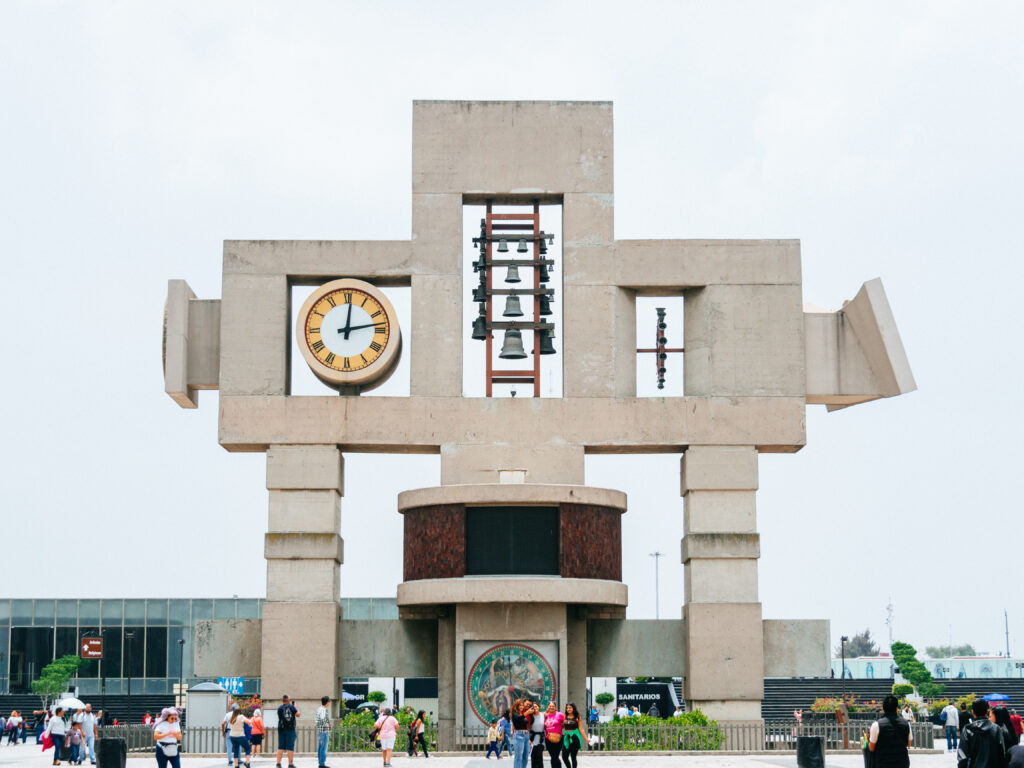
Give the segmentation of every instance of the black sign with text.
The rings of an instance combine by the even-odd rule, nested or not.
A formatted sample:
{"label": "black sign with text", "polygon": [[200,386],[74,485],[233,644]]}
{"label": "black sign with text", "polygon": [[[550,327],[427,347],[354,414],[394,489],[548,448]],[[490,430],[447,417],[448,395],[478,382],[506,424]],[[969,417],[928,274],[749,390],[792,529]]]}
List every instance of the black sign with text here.
{"label": "black sign with text", "polygon": [[624,705],[631,710],[634,705],[638,708],[641,714],[648,714],[652,705],[657,705],[659,716],[663,718],[671,717],[675,708],[675,703],[670,684],[666,683],[617,683],[615,708]]}

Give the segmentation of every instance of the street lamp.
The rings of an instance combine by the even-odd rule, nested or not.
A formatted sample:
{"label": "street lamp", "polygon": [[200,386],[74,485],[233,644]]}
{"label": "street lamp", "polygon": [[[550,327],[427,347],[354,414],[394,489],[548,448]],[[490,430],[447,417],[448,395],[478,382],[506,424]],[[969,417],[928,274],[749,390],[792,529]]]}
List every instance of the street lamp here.
{"label": "street lamp", "polygon": [[841,636],[841,669],[842,691],[842,698],[845,703],[845,678],[846,680],[845,673],[846,670],[845,665],[845,643],[849,640],[848,636]]}
{"label": "street lamp", "polygon": [[660,557],[665,555],[659,551],[656,551],[648,555],[655,558],[656,570],[655,597],[656,619],[659,619],[659,565]]}
{"label": "street lamp", "polygon": [[180,697],[183,695],[183,651],[185,643],[184,638],[179,638],[177,642],[179,646],[179,679],[178,696],[176,702],[176,706],[181,707],[182,702]]}
{"label": "street lamp", "polygon": [[132,720],[131,689],[132,667],[132,642],[135,635],[134,631],[126,631],[125,636],[127,643],[127,664],[126,668],[127,676],[127,692],[128,700],[127,705],[128,711],[127,720],[127,724],[131,726]]}

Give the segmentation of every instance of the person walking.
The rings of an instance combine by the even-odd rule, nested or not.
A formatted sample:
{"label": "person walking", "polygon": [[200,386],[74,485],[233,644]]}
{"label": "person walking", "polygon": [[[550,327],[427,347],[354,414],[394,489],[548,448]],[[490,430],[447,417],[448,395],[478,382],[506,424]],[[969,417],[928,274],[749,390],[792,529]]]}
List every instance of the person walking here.
{"label": "person walking", "polygon": [[233,766],[232,749],[231,741],[229,731],[229,721],[234,711],[240,707],[237,703],[232,703],[222,720],[221,727],[223,738],[224,736],[228,766]]}
{"label": "person walking", "polygon": [[959,722],[959,726],[962,739],[962,733],[965,727],[970,723],[972,718],[967,703],[960,703]]}
{"label": "person walking", "polygon": [[511,720],[511,710],[506,708],[498,722],[499,734],[499,746],[497,759],[501,759],[502,750],[511,755],[511,741],[513,733],[513,728]]}
{"label": "person walking", "polygon": [[1012,720],[1008,711],[1003,707],[990,708],[989,715],[989,719],[997,725],[1003,731],[1004,743],[1006,749],[1019,745],[1019,738],[1014,728]]}
{"label": "person walking", "polygon": [[20,730],[23,720],[18,710],[13,710],[7,722],[8,745],[16,744],[20,735]]}
{"label": "person walking", "polygon": [[652,704],[647,713],[648,716],[657,718],[661,717],[660,711],[656,702]]}
{"label": "person walking", "polygon": [[953,703],[949,702],[943,709],[940,714],[940,718],[944,724],[944,728],[947,741],[947,751],[951,751],[958,748],[958,742],[960,729],[959,712]]}
{"label": "person walking", "polygon": [[46,727],[48,711],[44,710],[33,710],[36,744],[39,745],[42,743],[42,735]]}
{"label": "person walking", "polygon": [[422,748],[424,758],[429,758],[427,742],[425,735],[425,720],[426,714],[424,710],[420,710],[417,714],[410,727],[410,748],[412,752],[412,757],[416,756],[417,746]]}
{"label": "person walking", "polygon": [[375,728],[378,729],[382,752],[383,760],[383,766],[386,768],[391,768],[390,760],[392,756],[397,734],[398,722],[396,718],[392,715],[392,709],[389,707],[383,707],[380,715],[375,723]]}
{"label": "person walking", "polygon": [[69,764],[74,765],[81,765],[83,756],[82,751],[84,744],[84,736],[80,722],[74,722],[67,736],[66,740],[70,745]]}
{"label": "person walking", "polygon": [[532,707],[532,702],[520,699],[513,702],[511,713],[511,723],[513,730],[512,746],[513,750],[513,768],[526,768],[529,755],[530,743],[530,728],[531,720],[529,712]]}
{"label": "person walking", "polygon": [[563,727],[563,744],[561,758],[566,768],[577,768],[577,754],[589,741],[582,718],[577,711],[575,704],[570,702],[565,705]]}
{"label": "person walking", "polygon": [[498,721],[493,719],[492,720],[487,734],[488,748],[484,759],[489,759],[493,750],[496,757],[500,756],[498,744],[499,733],[497,725]]}
{"label": "person walking", "polygon": [[276,755],[276,768],[281,768],[282,755],[287,752],[289,768],[294,768],[294,755],[296,739],[296,723],[301,714],[292,703],[288,695],[283,695],[281,705],[277,708],[278,724],[278,747]]}
{"label": "person walking", "polygon": [[558,711],[554,701],[550,701],[547,706],[544,722],[545,736],[545,744],[549,757],[551,768],[560,768],[560,756],[564,731],[563,727],[565,716],[562,712]]}
{"label": "person walking", "polygon": [[253,758],[257,758],[261,755],[265,731],[265,726],[262,714],[262,708],[256,707],[253,712],[250,741],[252,746],[253,754]]}
{"label": "person walking", "polygon": [[172,707],[163,709],[160,716],[153,725],[154,733],[154,740],[156,744],[156,757],[158,768],[167,768],[168,764],[174,768],[180,768],[179,744],[182,736],[179,720],[179,711]]}
{"label": "person walking", "polygon": [[251,758],[251,746],[244,729],[247,724],[251,725],[251,720],[246,716],[242,714],[238,704],[234,704],[232,713],[228,722],[229,736],[232,752],[234,767],[239,768],[242,750],[246,755],[245,764],[250,766]]}
{"label": "person walking", "polygon": [[67,726],[64,720],[63,715],[64,711],[62,707],[58,707],[48,723],[47,730],[53,743],[54,751],[54,759],[51,765],[60,765],[60,757],[67,731]]}
{"label": "person walking", "polygon": [[1007,753],[1002,730],[988,718],[989,706],[988,702],[978,699],[973,702],[971,709],[973,717],[962,731],[957,756],[957,768],[1004,768]]}
{"label": "person walking", "polygon": [[87,749],[89,760],[92,765],[96,765],[96,739],[98,738],[97,719],[93,713],[91,704],[87,703],[82,714],[81,724],[85,739],[85,745]]}
{"label": "person walking", "polygon": [[875,768],[909,768],[909,755],[908,751],[912,737],[909,723],[899,714],[897,698],[890,694],[883,699],[883,717],[871,724],[869,735],[869,749],[873,755]]}
{"label": "person walking", "polygon": [[315,716],[315,728],[317,736],[317,744],[318,768],[326,768],[326,759],[330,730],[331,728],[329,707],[330,699],[327,695],[321,698],[321,705],[317,710]]}

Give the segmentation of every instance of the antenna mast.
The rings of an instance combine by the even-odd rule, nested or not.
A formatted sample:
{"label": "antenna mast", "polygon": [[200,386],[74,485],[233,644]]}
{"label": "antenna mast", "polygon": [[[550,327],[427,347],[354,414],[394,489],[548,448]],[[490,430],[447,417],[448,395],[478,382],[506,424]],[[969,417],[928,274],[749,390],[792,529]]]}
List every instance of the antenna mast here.
{"label": "antenna mast", "polygon": [[894,641],[894,609],[890,596],[886,609],[887,617],[885,622],[888,628],[889,653],[891,654],[892,645]]}

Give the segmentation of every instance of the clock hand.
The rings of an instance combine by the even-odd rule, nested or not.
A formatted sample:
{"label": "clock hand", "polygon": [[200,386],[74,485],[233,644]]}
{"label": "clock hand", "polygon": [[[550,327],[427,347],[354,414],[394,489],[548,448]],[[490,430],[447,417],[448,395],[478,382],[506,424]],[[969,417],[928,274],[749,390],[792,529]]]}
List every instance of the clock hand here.
{"label": "clock hand", "polygon": [[348,339],[348,333],[352,331],[385,324],[385,321],[380,321],[380,322],[361,325],[348,327],[344,329],[338,329],[338,333],[346,332],[345,338]]}
{"label": "clock hand", "polygon": [[343,330],[344,334],[344,338],[346,341],[349,337],[349,334],[351,330],[351,326],[352,302],[348,302],[348,307],[346,325]]}

